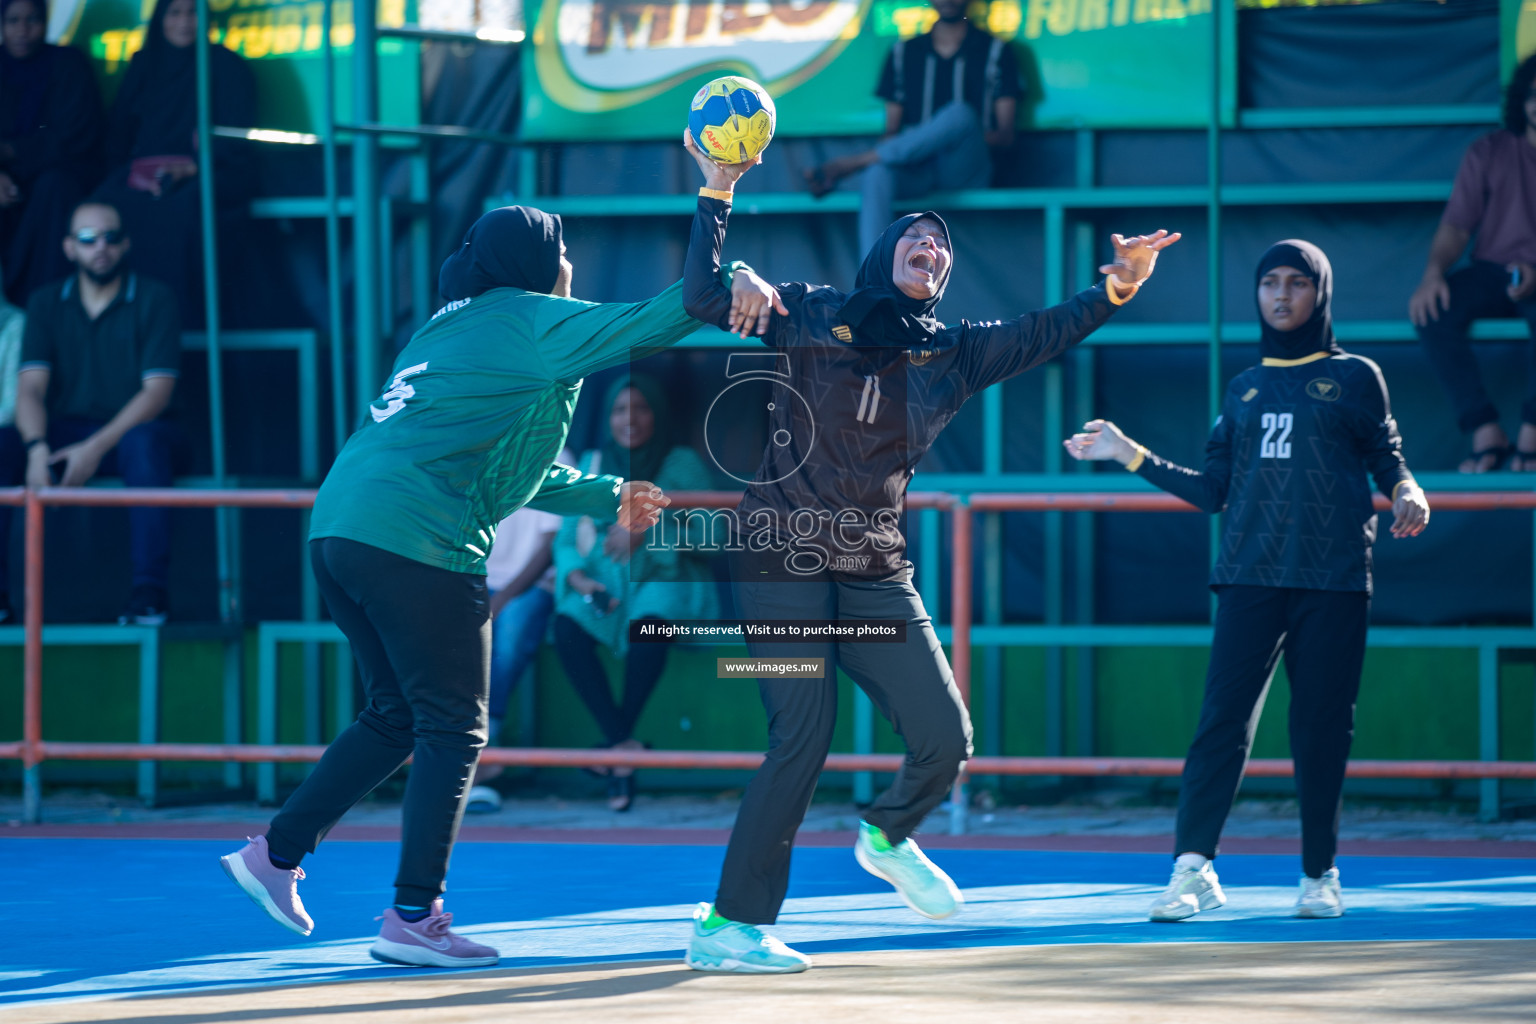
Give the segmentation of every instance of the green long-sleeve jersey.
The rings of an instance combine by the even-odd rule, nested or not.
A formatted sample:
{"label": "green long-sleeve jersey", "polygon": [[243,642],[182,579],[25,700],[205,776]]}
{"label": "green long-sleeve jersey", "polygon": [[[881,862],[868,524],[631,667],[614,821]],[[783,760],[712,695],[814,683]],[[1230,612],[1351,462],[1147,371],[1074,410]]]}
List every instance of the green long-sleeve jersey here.
{"label": "green long-sleeve jersey", "polygon": [[584,375],[675,345],[701,325],[685,312],[681,282],[645,302],[599,304],[502,287],[448,306],[416,333],[399,355],[382,395],[369,406],[369,419],[346,443],[318,492],[309,538],[342,537],[449,570],[483,574],[497,523],[524,504],[561,515],[615,515],[620,481],[615,477],[589,477],[554,462],[565,442]]}

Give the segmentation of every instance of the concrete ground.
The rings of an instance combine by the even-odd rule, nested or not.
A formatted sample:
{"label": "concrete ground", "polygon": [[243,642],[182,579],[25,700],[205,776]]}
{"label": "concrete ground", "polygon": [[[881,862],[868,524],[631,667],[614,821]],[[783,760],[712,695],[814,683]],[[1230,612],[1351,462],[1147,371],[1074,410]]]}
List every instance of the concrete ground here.
{"label": "concrete ground", "polygon": [[6,1019],[22,1024],[98,1021],[119,1024],[195,1024],[254,1021],[282,1024],[472,1024],[688,1021],[819,1022],[964,1021],[968,1024],[1014,1024],[1021,1020],[1086,1024],[1270,1024],[1443,1022],[1457,1024],[1531,1021],[1536,1015],[1536,941],[1510,941],[1097,945],[909,950],[825,954],[806,974],[779,977],[702,975],[671,961],[432,974],[332,984],[233,990],[88,1003],[74,1002],[11,1007]]}

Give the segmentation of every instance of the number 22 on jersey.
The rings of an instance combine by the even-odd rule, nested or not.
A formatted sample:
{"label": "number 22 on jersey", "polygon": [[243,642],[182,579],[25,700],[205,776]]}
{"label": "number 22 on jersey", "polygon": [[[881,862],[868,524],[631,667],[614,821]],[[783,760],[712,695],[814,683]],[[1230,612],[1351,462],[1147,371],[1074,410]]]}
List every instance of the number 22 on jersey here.
{"label": "number 22 on jersey", "polygon": [[[405,382],[407,378],[425,371],[428,366],[427,361],[399,371],[392,379],[389,385],[379,399],[370,405],[370,412],[374,422],[382,422],[402,410],[410,398],[414,397],[416,392],[412,385]],[[378,402],[385,403],[384,408],[378,408]]]}
{"label": "number 22 on jersey", "polygon": [[1293,453],[1290,438],[1293,427],[1293,414],[1289,412],[1279,413],[1263,412],[1259,423],[1265,432],[1261,442],[1261,458],[1274,459],[1289,459]]}

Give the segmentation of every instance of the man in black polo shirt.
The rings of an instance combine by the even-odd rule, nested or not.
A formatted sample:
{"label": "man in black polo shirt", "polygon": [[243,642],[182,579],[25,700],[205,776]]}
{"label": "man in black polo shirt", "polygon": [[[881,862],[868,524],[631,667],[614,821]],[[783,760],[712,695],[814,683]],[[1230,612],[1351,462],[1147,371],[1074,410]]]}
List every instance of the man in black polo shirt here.
{"label": "man in black polo shirt", "polygon": [[[170,402],[180,366],[180,323],[176,298],[166,286],[128,271],[123,263],[130,247],[114,207],[89,202],[75,210],[63,247],[78,274],[37,290],[29,300],[19,376],[15,426],[0,429],[0,486],[82,486],[99,473],[121,476],[129,487],[171,486],[175,428],[158,418]],[[169,540],[169,509],[135,508],[130,510],[133,585],[129,604],[118,621],[157,625],[165,620]],[[6,544],[0,543],[0,588],[7,584]],[[8,535],[10,508],[0,510],[0,539]],[[7,596],[0,591],[0,606],[7,620],[13,617]]]}
{"label": "man in black polo shirt", "polygon": [[812,192],[819,196],[831,191],[839,179],[861,170],[860,252],[868,252],[893,219],[893,200],[922,195],[938,189],[986,188],[991,182],[990,148],[1012,145],[1018,100],[1022,92],[1016,55],[1007,43],[970,24],[966,17],[967,0],[932,0],[939,19],[929,32],[895,44],[885,62],[876,92],[886,103],[885,137],[873,150],[832,160],[805,174]]}

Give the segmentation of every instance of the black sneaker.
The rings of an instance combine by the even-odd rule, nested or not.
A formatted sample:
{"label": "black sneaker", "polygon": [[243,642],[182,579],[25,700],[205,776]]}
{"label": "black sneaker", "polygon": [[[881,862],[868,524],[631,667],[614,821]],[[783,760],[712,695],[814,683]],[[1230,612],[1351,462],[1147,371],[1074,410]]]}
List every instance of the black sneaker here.
{"label": "black sneaker", "polygon": [[132,591],[127,606],[117,619],[120,626],[130,624],[156,626],[163,625],[167,619],[167,596],[164,588],[151,585],[135,585]]}

